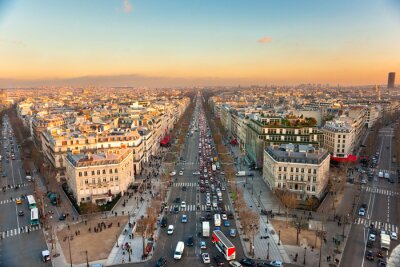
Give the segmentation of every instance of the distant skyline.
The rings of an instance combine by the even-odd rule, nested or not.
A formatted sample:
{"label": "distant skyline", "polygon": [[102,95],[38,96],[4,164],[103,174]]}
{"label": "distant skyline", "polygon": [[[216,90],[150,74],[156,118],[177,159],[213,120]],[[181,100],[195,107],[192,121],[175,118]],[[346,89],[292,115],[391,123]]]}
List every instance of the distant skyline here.
{"label": "distant skyline", "polygon": [[25,85],[56,84],[87,85],[108,81],[116,85],[139,86],[147,82],[155,85],[159,83],[168,86],[206,85],[326,83],[347,85],[384,84],[390,71],[400,73],[400,1],[392,0],[304,0],[215,1],[207,0],[200,1],[122,0],[0,0],[0,86],[7,87]]}

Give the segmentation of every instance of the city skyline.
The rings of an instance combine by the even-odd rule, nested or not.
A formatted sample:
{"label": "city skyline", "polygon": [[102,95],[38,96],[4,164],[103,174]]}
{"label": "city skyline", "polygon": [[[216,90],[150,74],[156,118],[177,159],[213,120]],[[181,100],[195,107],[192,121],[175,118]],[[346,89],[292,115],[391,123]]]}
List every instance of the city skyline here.
{"label": "city skyline", "polygon": [[400,51],[396,47],[400,40],[400,5],[393,0],[379,1],[306,1],[253,1],[250,5],[244,2],[212,1],[193,2],[189,1],[142,1],[124,0],[87,2],[69,1],[40,1],[6,1],[0,1],[0,55],[3,60],[0,64],[0,86],[54,84],[98,84],[106,80],[112,84],[132,86],[151,83],[155,86],[197,85],[270,84],[325,83],[350,85],[385,84],[388,72],[399,72]]}

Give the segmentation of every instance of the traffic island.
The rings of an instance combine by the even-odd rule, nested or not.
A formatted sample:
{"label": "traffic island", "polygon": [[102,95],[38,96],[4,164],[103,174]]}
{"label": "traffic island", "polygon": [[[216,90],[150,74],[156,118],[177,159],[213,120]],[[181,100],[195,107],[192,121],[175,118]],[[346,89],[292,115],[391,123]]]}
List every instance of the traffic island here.
{"label": "traffic island", "polygon": [[116,217],[112,217],[105,219],[97,219],[89,220],[70,225],[65,225],[57,234],[58,241],[60,245],[64,256],[67,263],[79,264],[95,261],[107,259],[113,247],[116,246],[117,239],[128,222],[128,216],[120,216]]}

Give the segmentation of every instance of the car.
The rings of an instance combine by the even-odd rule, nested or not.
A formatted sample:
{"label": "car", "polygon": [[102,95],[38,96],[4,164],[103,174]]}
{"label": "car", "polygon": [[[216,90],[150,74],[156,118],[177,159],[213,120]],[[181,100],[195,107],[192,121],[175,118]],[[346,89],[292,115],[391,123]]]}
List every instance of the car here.
{"label": "car", "polygon": [[186,203],[187,202],[183,201],[181,203],[181,208],[186,208]]}
{"label": "car", "polygon": [[375,234],[372,234],[372,232],[369,236],[369,240],[374,242],[376,239],[376,238]]}
{"label": "car", "polygon": [[171,171],[170,174],[170,176],[175,176],[176,175],[176,171]]}
{"label": "car", "polygon": [[367,246],[369,248],[373,248],[373,242],[368,240],[367,243],[366,247]]}
{"label": "car", "polygon": [[161,227],[164,227],[162,228],[167,227],[167,218],[163,217],[161,221]]}
{"label": "car", "polygon": [[167,229],[167,233],[168,235],[172,235],[174,231],[174,226],[173,225],[169,225]]}
{"label": "car", "polygon": [[224,221],[224,226],[226,227],[230,227],[230,222],[227,220]]}
{"label": "car", "polygon": [[204,253],[200,254],[202,255],[203,264],[204,262],[206,264],[211,262],[210,259],[210,257],[208,253]]}
{"label": "car", "polygon": [[245,266],[256,266],[256,264],[254,260],[248,258],[244,258],[240,260],[240,263]]}
{"label": "car", "polygon": [[64,221],[66,218],[67,217],[65,213],[63,213],[59,216],[59,220],[62,221]]}
{"label": "car", "polygon": [[222,256],[217,255],[215,256],[214,257],[214,261],[215,261],[217,266],[224,266],[224,263],[221,257]]}
{"label": "car", "polygon": [[366,179],[362,179],[361,182],[361,184],[367,184],[367,180]]}
{"label": "car", "polygon": [[184,185],[182,188],[182,191],[186,191],[187,189],[186,185],[185,187]]}
{"label": "car", "polygon": [[379,266],[387,266],[387,264],[385,260],[383,259],[378,259],[377,264]]}
{"label": "car", "polygon": [[396,232],[391,232],[390,235],[391,240],[397,240],[398,238],[398,236]]}
{"label": "car", "polygon": [[228,220],[227,215],[226,214],[222,214],[221,217],[222,220]]}
{"label": "car", "polygon": [[18,211],[18,216],[24,216],[24,211]]}
{"label": "car", "polygon": [[373,261],[374,260],[374,256],[372,250],[368,250],[366,253],[366,256],[365,256],[367,260]]}
{"label": "car", "polygon": [[17,204],[22,204],[22,199],[18,197],[18,199],[17,197],[15,201],[16,203]]}
{"label": "car", "polygon": [[181,220],[182,223],[187,223],[187,215],[183,214]]}
{"label": "car", "polygon": [[196,171],[192,173],[194,174],[192,175],[200,175],[200,171]]}
{"label": "car", "polygon": [[187,246],[193,246],[194,244],[194,237],[193,236],[189,236],[186,243]]}
{"label": "car", "polygon": [[277,260],[274,260],[270,262],[269,265],[269,266],[274,267],[283,267],[283,263],[282,262]]}
{"label": "car", "polygon": [[358,214],[360,216],[365,216],[365,209],[364,208],[360,208]]}
{"label": "car", "polygon": [[175,203],[179,204],[181,202],[181,198],[179,197],[178,196],[175,200]]}
{"label": "car", "polygon": [[206,242],[205,241],[201,241],[200,244],[200,248],[202,249],[206,249],[207,247],[206,246]]}
{"label": "car", "polygon": [[166,266],[167,260],[165,258],[161,257],[160,257],[156,263],[157,264],[154,266],[158,267],[162,267]]}
{"label": "car", "polygon": [[233,229],[233,228],[229,230],[229,235],[232,237],[236,237],[237,231],[236,233],[236,229]]}
{"label": "car", "polygon": [[221,188],[222,191],[226,191],[226,189],[223,185]]}
{"label": "car", "polygon": [[233,267],[242,267],[242,265],[237,261],[233,260],[229,262],[229,265]]}
{"label": "car", "polygon": [[175,206],[173,210],[174,214],[180,213],[179,212],[179,207],[177,207]]}
{"label": "car", "polygon": [[182,176],[183,176],[183,171],[179,171],[179,175]]}
{"label": "car", "polygon": [[234,218],[234,214],[232,212],[228,212],[227,215],[228,219],[233,219]]}

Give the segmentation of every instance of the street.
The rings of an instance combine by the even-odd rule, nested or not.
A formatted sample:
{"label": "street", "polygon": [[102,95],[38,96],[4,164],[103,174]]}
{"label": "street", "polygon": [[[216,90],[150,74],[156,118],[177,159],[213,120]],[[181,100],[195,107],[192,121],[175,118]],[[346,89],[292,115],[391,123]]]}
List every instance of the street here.
{"label": "street", "polygon": [[[399,208],[397,204],[400,195],[397,178],[393,170],[391,160],[391,152],[394,133],[392,128],[389,126],[381,129],[379,135],[379,145],[377,149],[379,152],[379,158],[373,181],[370,181],[366,184],[361,186],[361,195],[359,205],[355,207],[358,214],[358,207],[362,204],[366,204],[368,208],[365,216],[357,216],[355,222],[352,227],[343,257],[342,262],[342,266],[376,266],[376,253],[380,250],[380,243],[379,230],[377,236],[377,241],[374,242],[372,248],[367,248],[367,243],[369,235],[369,228],[372,223],[378,230],[382,229],[389,232],[394,232],[398,234],[399,230]],[[390,173],[394,179],[395,183],[390,183],[388,179],[378,177],[379,172]],[[375,256],[375,260],[367,260],[365,256],[368,250],[372,250]],[[384,255],[388,255],[395,246],[400,243],[396,240],[391,240],[391,249],[388,251],[384,251]]]}

